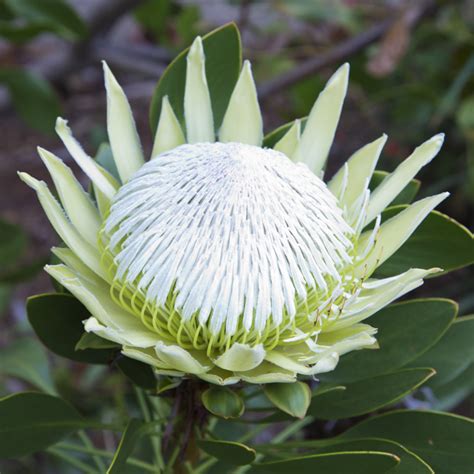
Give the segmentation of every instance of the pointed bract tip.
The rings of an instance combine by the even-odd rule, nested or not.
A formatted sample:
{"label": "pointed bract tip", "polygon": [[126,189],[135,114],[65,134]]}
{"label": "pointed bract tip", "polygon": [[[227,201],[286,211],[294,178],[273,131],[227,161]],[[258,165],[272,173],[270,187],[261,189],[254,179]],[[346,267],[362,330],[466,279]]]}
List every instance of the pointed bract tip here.
{"label": "pointed bract tip", "polygon": [[250,61],[248,60],[244,60],[243,64],[243,68],[241,69],[251,71],[252,69],[252,65]]}
{"label": "pointed bract tip", "polygon": [[38,145],[37,150],[37,151],[43,163],[47,166],[52,163],[56,161],[54,155],[53,155],[45,149],[39,146]]}
{"label": "pointed bract tip", "polygon": [[194,40],[189,50],[187,57],[189,59],[197,59],[204,58],[204,51],[203,47],[202,38],[198,35]]}
{"label": "pointed bract tip", "polygon": [[39,146],[37,147],[37,151],[42,160],[54,161],[58,161],[59,159],[56,157],[50,152],[44,148],[43,148]]}
{"label": "pointed bract tip", "polygon": [[37,146],[36,148],[37,152],[40,156],[42,158],[47,152],[48,151],[44,148],[40,146]]}
{"label": "pointed bract tip", "polygon": [[57,133],[59,133],[63,131],[68,131],[69,129],[68,125],[68,121],[64,119],[61,117],[57,117],[55,125],[55,129]]}
{"label": "pointed bract tip", "polygon": [[439,146],[441,147],[444,142],[445,136],[445,134],[443,133],[439,133],[435,135],[428,141],[433,141],[439,142]]}
{"label": "pointed bract tip", "polygon": [[106,91],[110,94],[112,92],[119,92],[123,93],[122,89],[119,83],[111,70],[105,61],[103,61],[104,82],[105,84]]}
{"label": "pointed bract tip", "polygon": [[336,83],[337,82],[342,81],[346,83],[348,82],[350,69],[349,63],[345,63],[336,70],[330,78],[327,83],[326,87]]}
{"label": "pointed bract tip", "polygon": [[17,172],[18,175],[21,180],[30,187],[35,190],[37,190],[39,186],[40,182],[40,181],[25,172]]}

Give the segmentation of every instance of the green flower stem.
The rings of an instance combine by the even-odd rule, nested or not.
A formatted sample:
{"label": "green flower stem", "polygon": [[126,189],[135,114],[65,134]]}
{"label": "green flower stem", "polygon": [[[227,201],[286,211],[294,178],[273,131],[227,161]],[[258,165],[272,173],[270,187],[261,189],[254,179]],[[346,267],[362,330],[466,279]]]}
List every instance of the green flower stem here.
{"label": "green flower stem", "polygon": [[290,425],[283,430],[270,441],[270,444],[277,444],[285,441],[293,435],[301,430],[301,429],[314,421],[314,417],[308,416],[303,419],[292,422]]}
{"label": "green flower stem", "polygon": [[47,449],[47,452],[75,467],[81,471],[87,474],[100,474],[104,471],[97,471],[93,468],[87,464],[69,455],[64,453],[59,449],[57,444],[56,447]]}
{"label": "green flower stem", "polygon": [[[78,435],[81,440],[86,448],[93,449],[94,449],[94,446],[90,439],[84,430],[79,430]],[[97,467],[99,471],[100,472],[104,472],[106,471],[106,467],[103,461],[100,456],[96,455],[92,455],[92,458]]]}
{"label": "green flower stem", "polygon": [[248,432],[236,441],[243,443],[252,439],[263,431],[268,428],[268,424],[263,423],[250,430]]}
{"label": "green flower stem", "polygon": [[[152,422],[152,413],[149,408],[147,397],[146,393],[142,390],[138,388],[134,387],[138,403],[143,416],[144,420],[148,423]],[[160,472],[164,469],[164,465],[161,450],[160,442],[160,438],[153,434],[150,438],[150,442],[152,446],[156,466]]]}
{"label": "green flower stem", "polygon": [[153,442],[155,443],[156,447],[153,448],[157,462],[159,468],[163,471],[165,467],[164,461],[161,448],[161,438],[163,431],[163,422],[168,418],[163,411],[162,399],[156,397],[152,397],[145,393],[149,404],[152,408],[151,415],[157,425],[156,428],[158,432],[158,437],[153,437]]}
{"label": "green flower stem", "polygon": [[167,464],[167,468],[165,472],[167,472],[171,473],[176,460],[181,450],[181,445],[178,443],[177,443],[169,459]]}
{"label": "green flower stem", "polygon": [[[72,451],[113,459],[114,453],[105,450],[101,450],[96,448],[88,448],[84,447],[71,443],[62,442],[55,445],[55,448],[57,448],[68,451]],[[134,458],[129,457],[126,461],[129,464],[140,468],[148,472],[152,472],[156,474],[156,467],[151,464],[144,462]],[[97,472],[93,470],[94,474]],[[106,471],[100,471],[101,473]]]}

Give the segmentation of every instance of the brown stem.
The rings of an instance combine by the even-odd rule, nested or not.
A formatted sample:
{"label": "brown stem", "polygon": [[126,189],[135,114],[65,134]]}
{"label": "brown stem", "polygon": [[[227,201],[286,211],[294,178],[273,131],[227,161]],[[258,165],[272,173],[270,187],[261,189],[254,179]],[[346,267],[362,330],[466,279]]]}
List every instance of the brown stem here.
{"label": "brown stem", "polygon": [[[359,35],[346,40],[325,53],[307,60],[301,63],[291,70],[262,85],[259,89],[259,99],[265,99],[314,74],[329,65],[341,62],[378,40],[389,30],[393,23],[394,19],[389,19],[373,26]],[[427,0],[420,3],[414,14],[409,18],[410,26],[414,26],[437,6],[435,0]]]}

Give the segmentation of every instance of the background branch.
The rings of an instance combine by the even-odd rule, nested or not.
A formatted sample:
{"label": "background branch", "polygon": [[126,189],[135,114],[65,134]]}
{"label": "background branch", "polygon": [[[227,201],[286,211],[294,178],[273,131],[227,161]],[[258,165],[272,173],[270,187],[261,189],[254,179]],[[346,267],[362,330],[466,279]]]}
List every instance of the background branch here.
{"label": "background branch", "polygon": [[[364,32],[354,37],[348,39],[326,52],[318,56],[309,59],[299,64],[293,69],[263,84],[259,89],[259,98],[263,100],[289,87],[314,74],[329,65],[342,62],[356,53],[379,40],[382,36],[388,32],[396,19],[390,19],[377,24]],[[436,6],[436,1],[426,1],[414,6],[407,18],[407,23],[410,27],[414,27],[423,17],[432,12]]]}

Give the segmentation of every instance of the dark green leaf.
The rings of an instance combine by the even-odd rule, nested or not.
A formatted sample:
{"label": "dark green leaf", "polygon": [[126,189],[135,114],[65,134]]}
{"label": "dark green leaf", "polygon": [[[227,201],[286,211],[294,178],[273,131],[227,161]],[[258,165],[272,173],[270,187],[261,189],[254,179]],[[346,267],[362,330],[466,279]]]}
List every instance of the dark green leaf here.
{"label": "dark green leaf", "polygon": [[203,404],[209,412],[215,415],[226,419],[231,418],[238,418],[243,414],[245,406],[240,396],[234,391],[226,387],[212,386],[205,391],[204,391],[201,397]]}
{"label": "dark green leaf", "polygon": [[338,474],[382,474],[392,469],[398,464],[399,458],[389,453],[379,452],[339,452],[331,454],[320,454],[307,456],[279,461],[257,464],[252,467],[249,472],[252,473],[287,474],[291,472],[296,472],[299,474],[331,473]]}
{"label": "dark green leaf", "polygon": [[76,39],[84,36],[87,32],[86,26],[82,20],[76,13],[72,7],[62,0],[5,0],[10,10],[22,18],[34,24],[49,27],[49,29],[69,39]]}
{"label": "dark green leaf", "polygon": [[[437,342],[446,331],[456,315],[457,305],[452,301],[444,299],[419,299],[390,305],[371,317],[370,324],[378,329],[377,338],[380,348],[376,350],[369,350],[355,351],[342,357],[335,371],[318,376],[322,380],[337,383],[347,383],[369,378],[401,368],[427,350]],[[416,366],[433,366],[417,362]]]}
{"label": "dark green leaf", "polygon": [[0,372],[5,375],[19,378],[24,380],[42,390],[49,393],[54,393],[55,389],[51,377],[48,360],[44,349],[37,340],[27,337],[15,340],[6,347],[2,349],[2,367]]}
{"label": "dark green leaf", "polygon": [[177,387],[182,383],[183,379],[180,377],[175,378],[164,376],[159,376],[157,383],[157,388],[156,393],[159,394],[166,392],[166,391],[171,390]]}
{"label": "dark green leaf", "polygon": [[345,438],[378,437],[394,440],[417,454],[429,464],[436,473],[451,474],[470,473],[474,471],[474,452],[473,448],[474,432],[474,421],[464,417],[440,412],[409,410],[399,410],[370,418],[350,429],[341,436]]}
{"label": "dark green leaf", "polygon": [[38,295],[29,298],[27,302],[27,311],[29,320],[38,337],[48,349],[59,355],[78,362],[105,364],[112,362],[117,351],[112,349],[89,349],[76,351],[75,347],[84,332],[83,321],[91,315],[88,311],[77,299],[70,295],[57,293]]}
{"label": "dark green leaf", "polygon": [[75,347],[76,351],[80,350],[91,349],[103,349],[120,348],[120,345],[116,343],[100,337],[93,333],[84,332]]}
{"label": "dark green leaf", "polygon": [[[392,474],[433,474],[434,472],[427,463],[418,456],[400,444],[390,440],[374,438],[368,438],[349,440],[342,440],[338,438],[318,440],[311,440],[291,443],[291,448],[296,449],[302,449],[312,454],[321,453],[328,453],[354,451],[375,451],[391,453],[400,459],[400,463],[389,472]],[[275,445],[275,454],[281,454],[283,450],[288,448],[285,445],[281,446]]]}
{"label": "dark green leaf", "polygon": [[198,444],[200,448],[208,454],[227,464],[236,465],[247,465],[251,463],[255,460],[256,456],[255,450],[241,443],[221,440],[199,440]]}
{"label": "dark green leaf", "polygon": [[[387,277],[404,272],[411,268],[425,268],[440,267],[446,272],[466,266],[474,263],[474,236],[468,229],[449,217],[436,211],[432,211],[407,241],[402,245],[400,249],[376,270],[376,277]],[[402,210],[405,206],[393,206],[382,213],[382,220],[388,219]]]}
{"label": "dark green leaf", "polygon": [[110,145],[107,143],[102,143],[99,148],[95,157],[95,160],[105,169],[116,179],[120,182],[120,177],[118,171],[112,152]]}
{"label": "dark green leaf", "polygon": [[15,107],[19,114],[25,121],[30,126],[46,133],[53,133],[55,121],[60,113],[60,107],[58,99],[55,93],[47,81],[32,73],[22,69],[4,68],[0,70],[0,83],[3,83],[8,88]]}
{"label": "dark green leaf", "polygon": [[311,390],[307,384],[302,382],[295,382],[293,383],[283,383],[267,384],[263,385],[264,392],[268,399],[278,408],[284,412],[294,417],[300,418],[304,418],[311,401]]}
{"label": "dark green leaf", "polygon": [[[421,183],[418,179],[412,179],[407,185],[389,205],[391,206],[403,204],[407,204],[411,203],[417,194],[419,190]],[[372,191],[378,186],[389,173],[385,171],[377,170],[373,174],[369,186]]]}
{"label": "dark green leaf", "polygon": [[474,353],[473,349],[474,333],[474,315],[468,317],[458,318],[451,326],[439,342],[435,345],[427,352],[411,363],[418,366],[427,364],[436,370],[436,376],[430,381],[429,386],[436,387],[449,382],[462,373],[470,365],[474,362]]}
{"label": "dark green leaf", "polygon": [[138,440],[142,435],[147,425],[142,421],[137,419],[131,419],[128,424],[123,434],[118,447],[115,453],[111,463],[107,471],[107,474],[115,474],[126,473],[129,466],[126,464],[127,460],[132,453]]}
{"label": "dark green leaf", "polygon": [[[320,384],[312,394],[311,404],[317,403],[314,399],[322,395],[345,390],[345,386],[332,386],[324,383]],[[258,421],[258,422],[265,423],[273,423],[285,421],[288,421],[292,419],[287,413],[280,412],[276,412],[262,419]],[[268,407],[266,411],[272,411],[272,407]],[[257,423],[256,420],[252,422]],[[257,411],[263,411],[262,409]]]}
{"label": "dark green leaf", "polygon": [[[206,75],[211,97],[215,127],[217,131],[220,126],[231,95],[240,73],[242,57],[239,31],[234,23],[230,23],[211,32],[203,37],[203,46],[206,59]],[[184,126],[184,98],[186,67],[186,56],[189,48],[177,56],[162,75],[153,96],[150,111],[150,121],[153,134],[156,129],[161,109],[162,98],[167,95],[178,119]]]}
{"label": "dark green leaf", "polygon": [[435,373],[432,369],[421,368],[419,369],[405,369],[389,374],[375,377],[346,385],[346,390],[324,394],[314,399],[308,411],[309,414],[321,419],[340,419],[365,414],[387,405],[392,404],[405,396],[423,383]]}
{"label": "dark green leaf", "polygon": [[126,357],[120,357],[116,364],[123,374],[134,384],[142,388],[150,390],[156,389],[157,385],[157,380],[153,372],[153,369],[148,365],[142,362]]}
{"label": "dark green leaf", "polygon": [[[264,147],[272,148],[285,134],[290,128],[293,125],[294,121],[290,122],[282,125],[271,132],[270,132],[264,137],[263,144]],[[303,131],[306,123],[307,117],[301,119],[301,130]]]}
{"label": "dark green leaf", "polygon": [[432,403],[434,409],[439,410],[450,411],[465,399],[474,393],[474,362],[458,376],[446,383],[432,388],[432,393],[434,400]]}
{"label": "dark green leaf", "polygon": [[39,451],[55,443],[75,431],[85,426],[85,421],[73,407],[60,398],[44,394],[28,392],[24,392],[8,396],[0,400],[0,458],[15,458]]}

